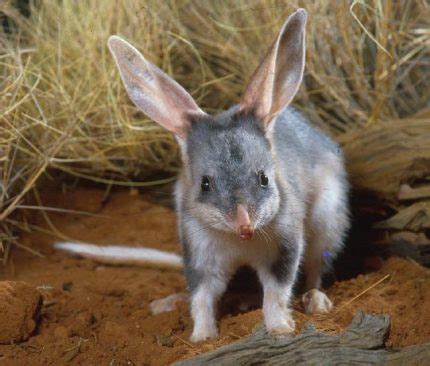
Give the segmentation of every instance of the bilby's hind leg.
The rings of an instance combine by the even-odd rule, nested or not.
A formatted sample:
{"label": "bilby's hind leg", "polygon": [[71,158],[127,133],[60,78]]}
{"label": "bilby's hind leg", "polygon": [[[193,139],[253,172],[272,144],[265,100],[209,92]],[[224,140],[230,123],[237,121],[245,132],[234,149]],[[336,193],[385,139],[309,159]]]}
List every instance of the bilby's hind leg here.
{"label": "bilby's hind leg", "polygon": [[153,300],[150,304],[151,313],[154,315],[175,310],[177,307],[178,303],[187,301],[187,294],[183,293],[175,293],[164,298]]}
{"label": "bilby's hind leg", "polygon": [[321,286],[321,276],[330,268],[333,261],[342,247],[343,237],[349,225],[348,218],[348,212],[346,198],[347,192],[346,184],[341,180],[333,176],[326,176],[321,183],[320,193],[314,202],[308,222],[307,239],[304,267],[306,278],[305,286],[307,290],[302,297],[302,301],[304,308],[307,313],[327,313],[332,309],[333,305],[329,298],[320,290]]}
{"label": "bilby's hind leg", "polygon": [[330,258],[328,258],[329,249],[324,249],[324,242],[320,242],[324,236],[323,234],[319,239],[315,238],[311,241],[308,242],[305,259],[305,273],[306,277],[305,288],[306,291],[302,297],[302,301],[305,312],[310,314],[321,313],[326,313],[332,310],[333,305],[327,295],[320,290],[321,286],[321,279],[322,275],[328,267],[329,265]]}

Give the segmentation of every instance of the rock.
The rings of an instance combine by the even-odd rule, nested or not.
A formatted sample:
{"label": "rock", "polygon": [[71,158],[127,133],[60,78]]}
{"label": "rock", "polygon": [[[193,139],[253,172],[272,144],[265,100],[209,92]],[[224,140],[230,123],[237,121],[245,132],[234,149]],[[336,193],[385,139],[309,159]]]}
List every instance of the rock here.
{"label": "rock", "polygon": [[42,296],[34,287],[24,282],[4,281],[0,281],[0,344],[5,344],[24,341],[28,339],[36,327],[42,302]]}
{"label": "rock", "polygon": [[62,339],[70,337],[70,331],[65,327],[60,325],[55,328],[54,333],[55,338],[60,339]]}
{"label": "rock", "polygon": [[174,346],[174,342],[172,338],[167,336],[161,335],[157,335],[156,338],[157,343],[159,346],[168,347],[172,347]]}

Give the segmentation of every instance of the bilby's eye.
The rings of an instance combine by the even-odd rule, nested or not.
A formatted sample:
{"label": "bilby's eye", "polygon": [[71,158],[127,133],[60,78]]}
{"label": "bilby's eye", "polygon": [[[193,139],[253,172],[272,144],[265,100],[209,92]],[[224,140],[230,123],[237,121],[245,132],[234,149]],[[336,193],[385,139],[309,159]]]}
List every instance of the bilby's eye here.
{"label": "bilby's eye", "polygon": [[269,180],[267,176],[268,175],[265,175],[263,171],[261,171],[257,174],[259,174],[259,182],[261,187],[267,187],[269,182]]}
{"label": "bilby's eye", "polygon": [[207,176],[203,176],[201,182],[201,188],[202,192],[207,192],[211,190],[211,187],[210,180]]}

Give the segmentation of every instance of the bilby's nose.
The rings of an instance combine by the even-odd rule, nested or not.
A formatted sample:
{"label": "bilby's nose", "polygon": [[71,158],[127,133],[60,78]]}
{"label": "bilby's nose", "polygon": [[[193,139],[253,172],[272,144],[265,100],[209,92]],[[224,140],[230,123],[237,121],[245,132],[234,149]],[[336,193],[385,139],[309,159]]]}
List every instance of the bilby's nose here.
{"label": "bilby's nose", "polygon": [[248,240],[252,238],[254,231],[253,226],[252,228],[251,222],[247,208],[243,205],[242,204],[238,204],[236,211],[236,219],[235,221],[236,225],[236,230],[242,240]]}

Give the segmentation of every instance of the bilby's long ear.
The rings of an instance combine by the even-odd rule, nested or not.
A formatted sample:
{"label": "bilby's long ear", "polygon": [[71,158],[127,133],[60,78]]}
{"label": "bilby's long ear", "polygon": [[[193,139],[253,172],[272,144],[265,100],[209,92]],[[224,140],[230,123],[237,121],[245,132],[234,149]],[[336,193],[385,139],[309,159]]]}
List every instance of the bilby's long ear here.
{"label": "bilby's long ear", "polygon": [[184,138],[191,116],[206,115],[198,106],[194,100],[185,90],[185,89],[167,75],[157,67],[145,59],[141,53],[129,43],[117,36],[111,36],[108,41],[109,48],[112,53],[129,96],[134,103],[138,107],[149,117],[168,130],[173,132],[180,137]]}
{"label": "bilby's long ear", "polygon": [[303,75],[305,60],[305,29],[307,14],[304,9],[299,9],[290,16],[282,27],[275,41],[253,75],[248,85],[241,102],[241,109],[249,110],[253,110],[266,127],[273,121],[277,114],[283,110],[291,101],[299,88]]}

